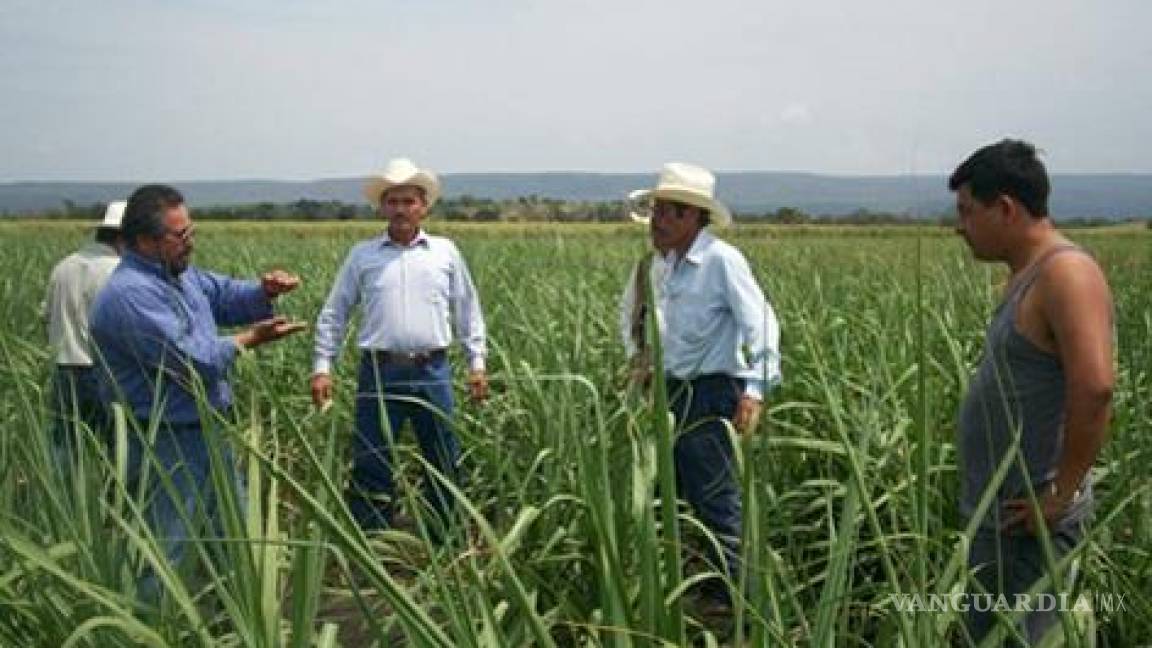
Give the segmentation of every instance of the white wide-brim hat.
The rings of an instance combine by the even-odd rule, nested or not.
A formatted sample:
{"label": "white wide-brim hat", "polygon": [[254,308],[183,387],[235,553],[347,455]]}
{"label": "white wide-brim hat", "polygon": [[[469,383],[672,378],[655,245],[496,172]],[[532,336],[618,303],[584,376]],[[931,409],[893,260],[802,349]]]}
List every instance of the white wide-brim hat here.
{"label": "white wide-brim hat", "polygon": [[426,204],[429,210],[438,199],[440,194],[439,182],[435,173],[427,169],[420,169],[410,160],[406,158],[397,158],[389,161],[383,172],[369,177],[363,188],[363,195],[374,206],[379,208],[384,193],[393,187],[402,186],[413,186],[421,188],[424,193]]}
{"label": "white wide-brim hat", "polygon": [[107,206],[103,218],[96,226],[98,229],[109,229],[120,230],[127,203],[126,201],[112,201]]}
{"label": "white wide-brim hat", "polygon": [[[635,190],[629,193],[628,200],[633,205],[629,212],[632,220],[642,223],[648,223],[651,216],[651,202],[660,199],[691,205],[708,211],[712,222],[720,226],[731,225],[732,217],[730,210],[714,197],[715,177],[711,172],[700,166],[684,163],[673,162],[663,165],[656,188]],[[637,208],[644,203],[648,205],[647,209]]]}

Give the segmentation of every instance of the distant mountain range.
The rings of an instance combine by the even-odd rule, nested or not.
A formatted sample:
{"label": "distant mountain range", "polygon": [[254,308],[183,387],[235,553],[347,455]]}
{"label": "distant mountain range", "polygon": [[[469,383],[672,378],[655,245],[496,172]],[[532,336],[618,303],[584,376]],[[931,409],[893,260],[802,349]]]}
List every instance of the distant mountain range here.
{"label": "distant mountain range", "polygon": [[[833,176],[802,173],[752,172],[718,173],[718,194],[738,213],[758,214],[788,206],[814,215],[845,215],[863,211],[930,217],[952,212],[953,199],[942,176]],[[606,174],[563,172],[541,173],[479,173],[445,174],[442,179],[446,197],[467,195],[498,200],[533,195],[557,199],[587,201],[620,200],[629,190],[654,185],[653,174]],[[1058,218],[1099,218],[1116,219],[1152,217],[1152,174],[1069,174],[1054,176],[1051,210]],[[228,205],[264,202],[289,203],[301,200],[334,200],[352,203],[362,202],[359,177],[301,182],[256,180],[198,181],[176,183],[193,206]],[[20,182],[0,184],[0,214],[16,215],[61,208],[68,201],[81,206],[125,197],[136,185],[124,183]]]}

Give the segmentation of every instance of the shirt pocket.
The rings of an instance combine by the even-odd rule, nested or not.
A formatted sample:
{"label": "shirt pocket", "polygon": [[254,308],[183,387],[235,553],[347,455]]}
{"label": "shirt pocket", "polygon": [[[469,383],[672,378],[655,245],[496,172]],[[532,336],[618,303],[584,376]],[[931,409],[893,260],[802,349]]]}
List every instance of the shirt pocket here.
{"label": "shirt pocket", "polygon": [[451,268],[446,264],[438,264],[421,273],[419,280],[419,287],[421,299],[428,303],[438,306],[446,303],[450,300],[451,284]]}
{"label": "shirt pocket", "polygon": [[691,290],[683,290],[668,294],[672,306],[671,313],[675,318],[667,323],[672,333],[683,340],[691,342],[698,341],[708,336],[708,327],[714,322],[715,316],[714,312],[715,308],[709,295],[703,292]]}

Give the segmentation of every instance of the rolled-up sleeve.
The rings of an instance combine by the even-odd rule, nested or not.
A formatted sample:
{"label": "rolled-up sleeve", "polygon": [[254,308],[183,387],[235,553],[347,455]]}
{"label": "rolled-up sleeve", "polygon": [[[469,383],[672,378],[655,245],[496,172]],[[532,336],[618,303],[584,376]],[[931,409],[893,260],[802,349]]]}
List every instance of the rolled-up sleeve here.
{"label": "rolled-up sleeve", "polygon": [[216,324],[224,326],[239,326],[246,325],[272,317],[274,313],[273,305],[259,281],[241,280],[189,267],[189,280],[195,283],[208,299]]}
{"label": "rolled-up sleeve", "polygon": [[452,251],[453,263],[452,267],[450,299],[452,303],[454,330],[464,349],[470,369],[476,371],[485,369],[486,355],[486,331],[479,296],[463,257],[454,245]]}
{"label": "rolled-up sleeve", "polygon": [[724,270],[728,277],[726,282],[729,304],[734,315],[744,351],[748,369],[742,373],[747,383],[745,394],[762,399],[767,388],[777,385],[781,380],[781,369],[779,349],[780,329],[773,307],[765,298],[746,261],[741,255],[725,256]]}
{"label": "rolled-up sleeve", "polygon": [[132,294],[132,299],[121,298],[110,301],[100,315],[92,321],[93,333],[108,344],[114,344],[140,365],[182,380],[186,385],[192,371],[206,382],[222,380],[234,362],[238,349],[232,338],[207,334],[206,327],[198,327],[183,319],[192,317],[187,311],[173,307],[160,291],[141,289]]}
{"label": "rolled-up sleeve", "polygon": [[317,318],[314,345],[313,373],[330,373],[334,359],[338,354],[351,311],[359,301],[357,251],[355,247],[349,254],[339,271],[327,298]]}

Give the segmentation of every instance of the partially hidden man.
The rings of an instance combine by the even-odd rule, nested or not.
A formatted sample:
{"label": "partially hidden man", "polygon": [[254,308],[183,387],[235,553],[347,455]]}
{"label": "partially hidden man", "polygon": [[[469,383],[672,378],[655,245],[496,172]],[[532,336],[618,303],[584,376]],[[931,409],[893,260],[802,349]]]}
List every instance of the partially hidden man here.
{"label": "partially hidden man", "polygon": [[[710,225],[727,226],[733,221],[729,209],[714,197],[715,176],[706,169],[692,164],[671,163],[664,165],[656,187],[632,192],[630,200],[646,205],[647,214],[633,216],[648,221],[652,244],[659,259],[635,267],[622,303],[622,322],[633,375],[643,379],[648,361],[664,372],[669,402],[677,424],[674,457],[678,492],[691,506],[699,519],[717,536],[722,547],[721,555],[710,555],[713,565],[733,583],[739,579],[742,508],[733,444],[728,423],[741,435],[755,431],[766,391],[780,382],[779,327],[773,308],[766,299],[741,251],[712,234]],[[650,358],[641,322],[645,308],[636,308],[637,300],[648,291],[656,294],[654,317],[661,327],[663,358]],[[732,596],[728,584],[714,579],[703,588],[703,610],[720,613],[731,609]],[[645,272],[656,284],[653,291],[642,290]]]}
{"label": "partially hidden man", "polygon": [[53,379],[54,413],[53,441],[58,453],[70,454],[67,449],[77,442],[83,430],[97,431],[105,426],[107,412],[99,393],[89,323],[89,312],[97,294],[119,263],[122,244],[120,228],[126,202],[114,201],[107,205],[102,220],[96,225],[93,240],[60,261],[51,271],[43,307],[55,368]]}
{"label": "partially hidden man", "polygon": [[354,516],[366,531],[391,526],[395,509],[394,439],[409,421],[424,459],[440,476],[425,474],[424,500],[435,514],[430,530],[434,537],[441,538],[451,520],[453,500],[443,481],[457,482],[460,447],[452,425],[454,403],[448,349],[455,336],[460,339],[469,369],[467,381],[471,399],[482,402],[489,391],[485,369],[486,337],[480,301],[463,256],[451,240],[425,232],[422,223],[441,192],[436,174],[403,158],[391,160],[384,171],[366,181],[364,195],[388,224],[382,235],[356,244],[347,256],[317,320],[311,393],[317,407],[324,407],[333,397],[332,371],[350,316],[357,307],[362,314],[357,340],[360,353],[357,380],[352,474],[346,498]]}

